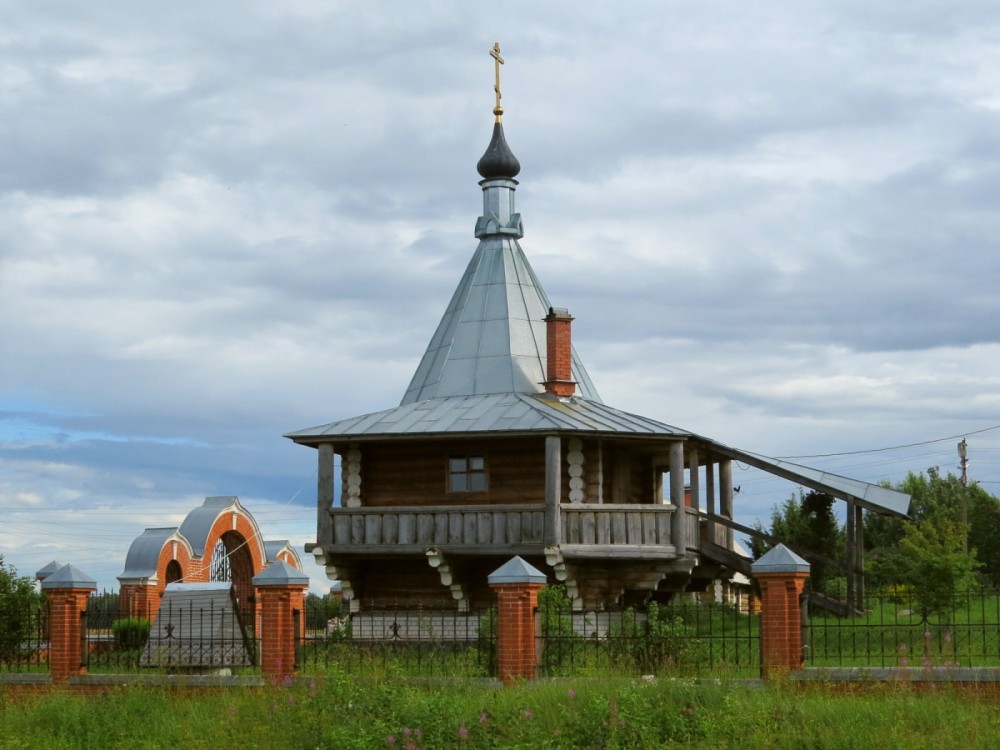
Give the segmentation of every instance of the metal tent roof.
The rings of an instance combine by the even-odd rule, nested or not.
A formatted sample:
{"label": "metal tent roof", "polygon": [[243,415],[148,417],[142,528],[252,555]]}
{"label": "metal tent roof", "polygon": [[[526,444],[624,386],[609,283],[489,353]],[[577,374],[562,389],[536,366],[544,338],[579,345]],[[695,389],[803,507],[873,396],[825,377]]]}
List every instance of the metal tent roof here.
{"label": "metal tent roof", "polygon": [[503,393],[487,395],[430,399],[290,433],[285,436],[301,443],[360,438],[501,433],[537,433],[571,431],[649,436],[667,436],[686,437],[690,435],[687,431],[650,419],[612,408],[602,403],[581,398],[559,399],[546,395],[532,395],[520,393]]}

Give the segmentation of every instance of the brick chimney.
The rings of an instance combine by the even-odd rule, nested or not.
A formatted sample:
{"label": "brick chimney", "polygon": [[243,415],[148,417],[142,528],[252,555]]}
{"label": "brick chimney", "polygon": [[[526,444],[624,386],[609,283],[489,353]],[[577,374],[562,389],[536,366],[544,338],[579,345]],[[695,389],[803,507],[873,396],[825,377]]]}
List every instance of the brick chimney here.
{"label": "brick chimney", "polygon": [[572,380],[572,362],[571,323],[573,319],[567,309],[550,307],[549,313],[545,319],[546,324],[547,354],[546,379],[543,384],[546,392],[559,397],[569,397],[574,394],[576,382]]}

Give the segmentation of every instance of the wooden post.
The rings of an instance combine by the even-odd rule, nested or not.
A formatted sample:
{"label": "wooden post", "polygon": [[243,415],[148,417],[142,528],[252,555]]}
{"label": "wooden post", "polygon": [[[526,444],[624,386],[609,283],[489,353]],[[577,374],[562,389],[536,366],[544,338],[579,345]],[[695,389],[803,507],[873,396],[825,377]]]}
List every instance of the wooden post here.
{"label": "wooden post", "polygon": [[[715,515],[717,511],[716,500],[715,464],[713,458],[709,455],[706,465],[706,511],[709,516]],[[719,544],[716,535],[716,525],[714,521],[709,520],[707,524],[708,538],[713,544]]]}
{"label": "wooden post", "polygon": [[561,461],[561,440],[559,436],[547,436],[545,440],[545,517],[543,542],[546,547],[557,547],[560,543],[560,514],[562,466]]}
{"label": "wooden post", "polygon": [[497,656],[498,674],[504,684],[508,685],[520,679],[534,679],[536,667],[536,641],[534,621],[538,592],[546,583],[546,576],[519,557],[515,557],[488,576],[488,583],[498,595],[497,624]]}
{"label": "wooden post", "polygon": [[[732,475],[732,463],[730,459],[722,459],[719,463],[720,503],[720,515],[730,520],[733,520],[733,503],[734,497]],[[733,530],[727,526],[725,533],[725,543],[723,546],[727,549],[733,549]]]}
{"label": "wooden post", "polygon": [[684,444],[680,441],[675,441],[670,444],[669,458],[670,462],[670,496],[674,510],[671,520],[671,542],[675,549],[675,553],[679,556],[686,554],[686,515],[684,495]]}
{"label": "wooden post", "polygon": [[317,534],[316,543],[324,549],[328,549],[332,541],[332,519],[329,511],[333,507],[334,497],[334,446],[329,443],[322,443],[318,447],[317,513]]}
{"label": "wooden post", "polygon": [[800,601],[805,583],[809,576],[810,564],[781,544],[779,544],[751,565],[751,572],[761,587],[761,675],[766,679],[786,674],[803,666],[803,640]]}
{"label": "wooden post", "polygon": [[858,572],[856,591],[857,605],[858,609],[863,611],[865,604],[864,569],[864,535],[863,516],[864,510],[861,505],[856,503],[855,511],[856,517],[856,530],[855,535],[857,552],[856,559],[856,568]]}
{"label": "wooden post", "polygon": [[260,656],[261,671],[264,678],[275,684],[291,678],[298,671],[297,652],[304,625],[304,604],[305,592],[308,587],[308,576],[282,560],[278,560],[252,579],[253,585],[257,588],[261,611]]}
{"label": "wooden post", "polygon": [[855,591],[856,571],[855,567],[856,553],[855,503],[853,498],[847,498],[846,531],[847,560],[846,583],[846,598],[848,606],[853,609],[855,605]]}
{"label": "wooden post", "polygon": [[49,602],[49,661],[52,684],[64,684],[72,677],[85,674],[84,655],[84,639],[86,634],[83,629],[82,616],[86,610],[89,597],[96,589],[96,581],[71,565],[65,565],[42,581],[41,587]]}

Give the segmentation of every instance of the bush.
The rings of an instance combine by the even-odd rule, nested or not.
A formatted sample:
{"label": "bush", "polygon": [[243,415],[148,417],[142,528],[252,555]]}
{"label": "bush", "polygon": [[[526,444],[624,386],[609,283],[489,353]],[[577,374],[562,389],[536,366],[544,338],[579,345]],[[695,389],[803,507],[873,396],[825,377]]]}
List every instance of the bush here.
{"label": "bush", "polygon": [[633,665],[644,673],[656,673],[666,668],[676,667],[695,645],[691,629],[686,626],[682,618],[661,610],[657,602],[651,601],[644,620],[631,608],[625,611],[621,624],[612,629],[608,636],[612,646],[612,652],[624,662],[622,666]]}
{"label": "bush", "polygon": [[41,598],[35,591],[31,579],[17,576],[16,568],[5,566],[2,554],[0,556],[0,662],[16,660],[20,655],[25,643],[37,635],[40,622]]}
{"label": "bush", "polygon": [[129,651],[142,649],[149,637],[151,624],[147,618],[131,617],[116,620],[112,624],[112,633],[116,649]]}

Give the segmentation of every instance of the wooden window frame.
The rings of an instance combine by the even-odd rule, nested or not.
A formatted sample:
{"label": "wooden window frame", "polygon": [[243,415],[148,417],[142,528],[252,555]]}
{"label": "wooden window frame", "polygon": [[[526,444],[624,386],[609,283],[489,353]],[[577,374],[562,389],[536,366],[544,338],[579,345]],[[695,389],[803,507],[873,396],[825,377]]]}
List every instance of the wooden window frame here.
{"label": "wooden window frame", "polygon": [[[462,455],[450,454],[446,462],[446,494],[463,496],[478,495],[483,495],[489,492],[489,476],[487,456],[483,453],[470,453]],[[465,488],[455,488],[454,481],[458,477],[465,477]],[[474,488],[474,478],[482,476],[482,488]],[[462,462],[462,466],[456,471],[456,462]],[[481,468],[473,466],[476,461],[481,462]]]}

